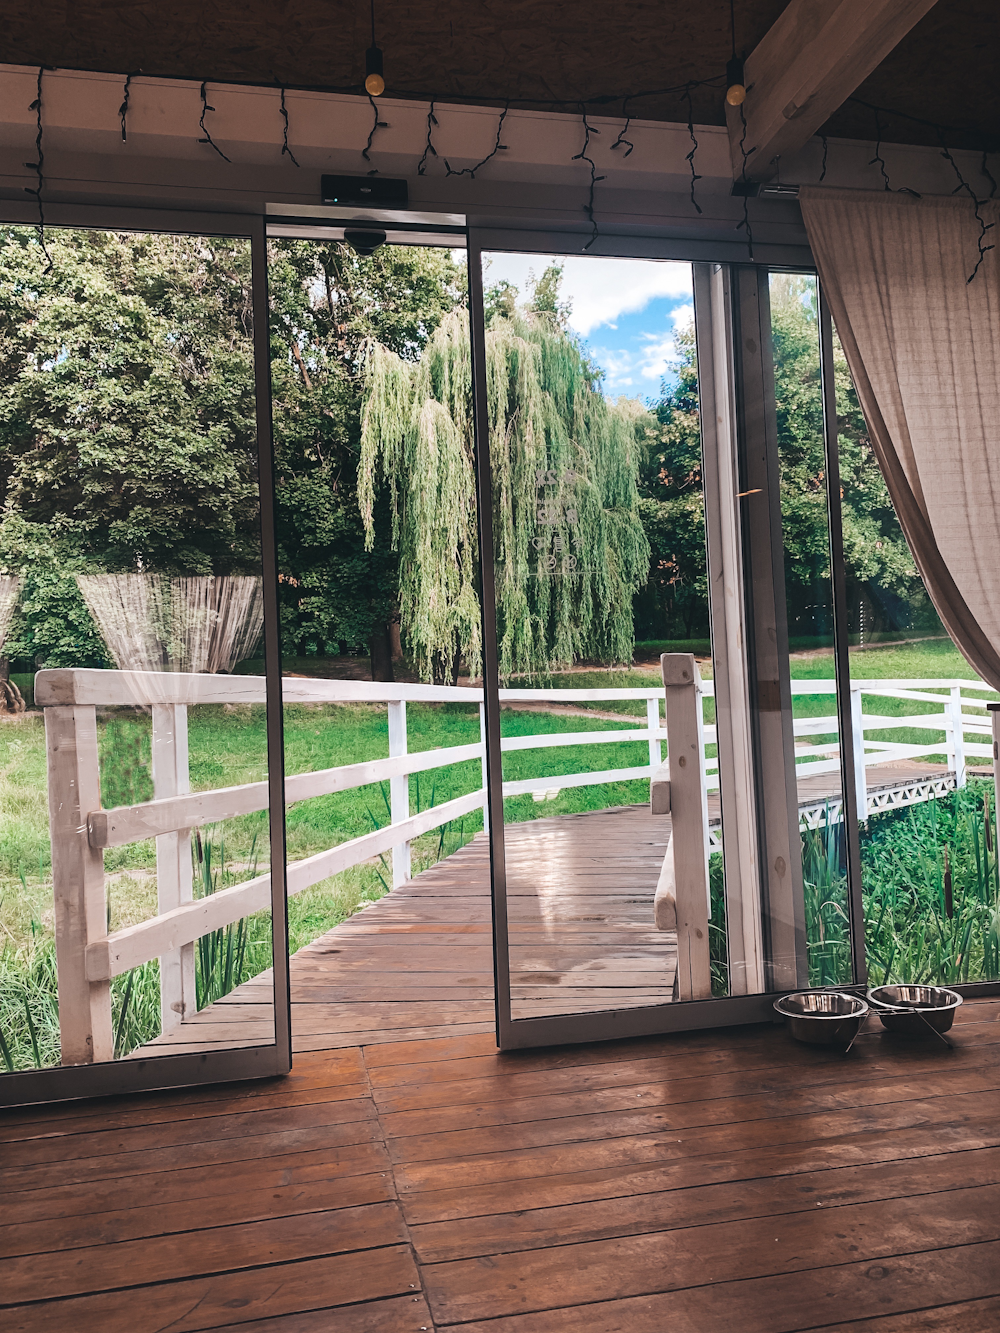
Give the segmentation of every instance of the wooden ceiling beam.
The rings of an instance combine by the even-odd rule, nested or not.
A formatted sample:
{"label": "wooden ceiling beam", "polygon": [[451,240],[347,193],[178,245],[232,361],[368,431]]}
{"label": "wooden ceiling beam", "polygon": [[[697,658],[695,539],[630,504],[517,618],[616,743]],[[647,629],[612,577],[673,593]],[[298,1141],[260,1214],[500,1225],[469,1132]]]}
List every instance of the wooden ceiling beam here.
{"label": "wooden ceiling beam", "polygon": [[750,181],[766,181],[776,174],[776,158],[787,157],[803,146],[931,8],[937,0],[792,0],[745,62],[746,99],[742,108],[726,105],[735,181],[744,178],[743,144],[747,153],[745,176]]}

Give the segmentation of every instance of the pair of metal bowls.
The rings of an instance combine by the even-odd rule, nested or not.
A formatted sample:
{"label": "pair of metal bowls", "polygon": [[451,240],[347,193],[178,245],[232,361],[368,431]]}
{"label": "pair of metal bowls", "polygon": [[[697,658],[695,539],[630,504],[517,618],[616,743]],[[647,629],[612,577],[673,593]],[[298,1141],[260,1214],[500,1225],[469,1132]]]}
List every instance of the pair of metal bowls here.
{"label": "pair of metal bowls", "polygon": [[825,991],[805,991],[784,996],[774,1003],[774,1009],[785,1018],[792,1036],[809,1044],[849,1047],[857,1036],[871,1006],[878,1014],[885,1029],[898,1035],[920,1037],[946,1033],[953,1025],[956,1009],[964,1002],[961,995],[944,987],[899,985],[890,985],[870,989],[867,996],[870,1003],[847,992]]}

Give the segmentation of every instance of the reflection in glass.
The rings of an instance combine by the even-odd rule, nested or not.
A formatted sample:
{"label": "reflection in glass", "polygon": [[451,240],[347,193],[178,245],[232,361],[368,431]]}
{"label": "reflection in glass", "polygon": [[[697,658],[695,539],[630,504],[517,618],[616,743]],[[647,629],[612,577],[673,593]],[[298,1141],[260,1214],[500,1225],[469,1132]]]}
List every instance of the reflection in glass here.
{"label": "reflection in glass", "polygon": [[[264,682],[237,674],[259,651],[262,615],[249,241],[243,239],[48,229],[44,253],[34,228],[0,228],[4,404],[0,433],[4,502],[0,527],[2,653],[3,846],[0,850],[0,1060],[5,1071],[149,1055],[273,1042],[272,1012],[228,1009],[225,1024],[213,1006],[271,966],[266,748]],[[226,892],[218,907],[203,912],[200,901]]]}

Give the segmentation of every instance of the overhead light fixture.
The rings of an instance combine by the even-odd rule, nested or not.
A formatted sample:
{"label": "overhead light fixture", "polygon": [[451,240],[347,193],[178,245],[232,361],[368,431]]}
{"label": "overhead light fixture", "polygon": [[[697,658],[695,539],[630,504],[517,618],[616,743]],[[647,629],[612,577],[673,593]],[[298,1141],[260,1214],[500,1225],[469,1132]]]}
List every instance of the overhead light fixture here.
{"label": "overhead light fixture", "polygon": [[737,53],[735,13],[735,0],[730,0],[730,8],[732,55],[726,66],[726,102],[733,107],[742,105],[746,97],[746,92],[744,70],[744,61]]}
{"label": "overhead light fixture", "polygon": [[375,30],[374,0],[371,0],[371,45],[366,52],[366,74],[364,86],[369,95],[374,97],[383,94],[385,87],[383,57],[383,53],[376,43]]}
{"label": "overhead light fixture", "polygon": [[349,229],[344,230],[344,240],[360,257],[371,257],[377,249],[386,243],[387,236],[385,230],[370,228],[363,228]]}
{"label": "overhead light fixture", "polygon": [[742,58],[734,55],[727,63],[726,72],[726,81],[727,85],[726,100],[728,104],[735,107],[740,105],[746,100],[746,89],[744,81],[744,62]]}

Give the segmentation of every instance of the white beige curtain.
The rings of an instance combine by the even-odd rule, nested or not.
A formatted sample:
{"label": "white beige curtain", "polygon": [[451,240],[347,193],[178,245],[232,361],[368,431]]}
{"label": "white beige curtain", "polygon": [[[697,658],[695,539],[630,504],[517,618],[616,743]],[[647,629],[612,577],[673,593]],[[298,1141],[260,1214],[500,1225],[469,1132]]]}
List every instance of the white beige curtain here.
{"label": "white beige curtain", "polygon": [[[973,281],[967,281],[978,259],[980,228],[969,196],[919,199],[908,195],[805,187],[799,192],[802,214],[827,300],[854,379],[876,453],[907,540],[929,594],[946,628],[971,665],[992,687],[1000,686],[1000,250],[987,253]],[[994,224],[984,244],[1000,243],[1000,203],[981,204],[984,221]]]}

